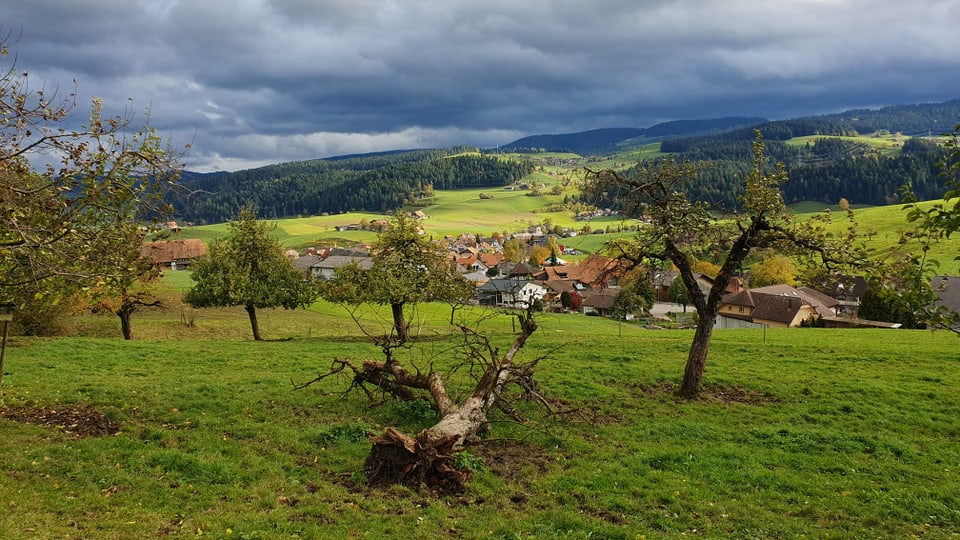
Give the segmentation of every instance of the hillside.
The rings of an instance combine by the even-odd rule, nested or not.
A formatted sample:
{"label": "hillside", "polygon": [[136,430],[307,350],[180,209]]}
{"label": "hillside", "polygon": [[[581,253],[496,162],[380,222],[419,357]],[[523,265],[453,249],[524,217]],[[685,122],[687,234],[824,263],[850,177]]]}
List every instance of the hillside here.
{"label": "hillside", "polygon": [[[183,183],[189,196],[172,199],[180,220],[198,223],[219,223],[234,217],[242,204],[255,204],[263,217],[273,218],[353,212],[385,213],[410,205],[427,205],[436,190],[479,187],[495,189],[522,182],[540,185],[542,180],[530,176],[537,168],[556,178],[568,174],[586,159],[592,168],[619,166],[670,152],[681,159],[708,164],[701,178],[690,187],[690,195],[722,209],[735,210],[745,172],[750,169],[754,129],[763,130],[768,156],[787,165],[791,180],[783,189],[787,201],[817,200],[831,205],[842,198],[857,204],[883,205],[896,201],[898,188],[910,182],[920,199],[932,199],[943,193],[937,166],[942,155],[933,141],[911,138],[902,133],[943,133],[960,118],[960,99],[943,103],[901,106],[771,122],[756,118],[728,118],[666,122],[647,128],[610,128],[579,133],[525,137],[497,149],[495,154],[468,147],[374,153],[286,163],[230,173],[201,174],[186,172]],[[567,157],[552,157],[550,151],[565,150]],[[564,200],[576,202],[576,193],[568,193]],[[500,153],[513,150],[509,157]]]}
{"label": "hillside", "polygon": [[527,161],[507,160],[479,154],[475,149],[455,148],[443,150],[428,150],[280,164],[238,172],[204,176],[183,182],[191,195],[173,201],[181,219],[201,223],[214,223],[226,221],[234,217],[242,204],[254,204],[261,216],[273,218],[301,215],[336,214],[351,211],[365,211],[385,212],[428,198],[434,189],[449,189],[473,187],[501,187],[518,181],[533,172],[533,166]]}

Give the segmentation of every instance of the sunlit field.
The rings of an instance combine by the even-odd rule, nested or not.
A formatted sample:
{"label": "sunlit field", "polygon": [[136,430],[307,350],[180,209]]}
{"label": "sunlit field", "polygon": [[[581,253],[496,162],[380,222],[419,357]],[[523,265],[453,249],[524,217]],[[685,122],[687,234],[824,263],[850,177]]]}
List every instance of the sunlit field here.
{"label": "sunlit field", "polygon": [[[8,344],[0,435],[3,460],[0,493],[9,511],[0,516],[0,538],[349,538],[353,537],[468,538],[947,538],[960,534],[960,422],[960,358],[956,336],[926,331],[797,329],[779,330],[728,330],[716,331],[701,399],[681,403],[674,396],[692,334],[686,330],[649,330],[640,325],[580,315],[544,315],[522,357],[543,357],[535,376],[554,413],[532,401],[511,400],[524,422],[496,412],[489,432],[458,461],[474,473],[464,495],[443,498],[409,488],[370,489],[363,484],[363,463],[370,446],[367,436],[392,425],[413,434],[436,420],[429,408],[344,392],[350,380],[334,376],[300,391],[292,388],[328,370],[333,357],[378,358],[379,352],[338,306],[318,304],[309,310],[263,310],[260,319],[265,342],[253,342],[243,309],[192,310],[176,307],[136,315],[133,342],[123,342],[115,316],[83,316],[80,338],[15,338]],[[454,365],[445,304],[421,308],[417,325],[423,343],[404,354],[420,364]],[[479,325],[498,344],[510,342],[513,329],[510,317],[500,315]],[[470,386],[469,375],[461,370],[454,392]],[[387,318],[373,310],[364,317],[375,326]],[[91,418],[100,422],[101,432],[83,433]],[[16,419],[16,413],[31,412],[34,424]]]}

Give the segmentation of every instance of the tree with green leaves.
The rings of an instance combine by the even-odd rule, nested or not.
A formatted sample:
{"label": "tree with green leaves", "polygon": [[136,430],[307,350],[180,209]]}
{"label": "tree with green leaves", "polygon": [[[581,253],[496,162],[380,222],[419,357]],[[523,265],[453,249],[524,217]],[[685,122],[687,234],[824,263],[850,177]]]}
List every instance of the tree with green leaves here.
{"label": "tree with green leaves", "polygon": [[[945,189],[942,199],[932,204],[920,204],[910,185],[902,189],[907,215],[907,221],[914,224],[914,229],[903,240],[904,244],[911,239],[918,239],[920,243],[919,253],[893,262],[888,267],[889,278],[873,285],[879,287],[880,294],[896,294],[900,306],[898,310],[910,310],[921,323],[937,328],[948,329],[960,335],[960,314],[951,311],[938,301],[940,292],[934,283],[945,285],[948,281],[935,278],[940,262],[927,256],[932,244],[949,237],[960,229],[960,124],[957,124],[944,145],[949,153],[941,159],[940,166]],[[960,260],[960,254],[955,259]]]}
{"label": "tree with green leaves", "polygon": [[355,263],[346,265],[338,269],[333,279],[321,285],[321,296],[326,300],[350,306],[370,304],[391,306],[392,334],[387,341],[403,344],[411,339],[410,324],[418,304],[426,302],[463,302],[473,293],[473,285],[456,271],[455,264],[447,255],[445,248],[422,234],[417,221],[399,212],[386,230],[382,231],[374,248],[372,266],[367,270]]}
{"label": "tree with green leaves", "polygon": [[[623,200],[625,214],[636,217],[645,216],[650,222],[633,237],[608,244],[609,251],[629,265],[637,266],[647,264],[658,267],[666,260],[675,266],[699,317],[679,392],[680,397],[693,398],[699,394],[715,321],[727,286],[751,251],[757,248],[773,248],[784,251],[792,250],[806,255],[817,254],[821,264],[847,264],[863,256],[852,246],[856,235],[852,230],[833,239],[828,238],[823,222],[830,218],[826,215],[818,221],[795,223],[787,212],[779,188],[787,178],[784,166],[780,164],[771,170],[764,154],[764,144],[758,131],[755,140],[753,169],[746,177],[740,212],[730,220],[718,220],[709,210],[707,203],[692,200],[685,194],[684,187],[697,178],[698,170],[694,164],[666,159],[653,163],[642,162],[628,172],[609,170],[589,173],[588,193],[602,200]],[[699,287],[693,267],[699,254],[708,249],[717,254],[716,259],[722,262],[710,290],[705,293]]]}
{"label": "tree with green leaves", "polygon": [[147,231],[131,222],[122,222],[115,225],[125,240],[113,253],[105,254],[106,260],[99,261],[106,266],[109,265],[110,269],[89,293],[94,302],[93,310],[113,313],[120,319],[122,338],[129,340],[133,339],[132,325],[132,315],[141,308],[162,306],[158,290],[162,274],[155,261],[143,254],[142,247]]}
{"label": "tree with green leaves", "polygon": [[192,275],[194,286],[186,293],[185,302],[194,307],[220,307],[243,306],[248,315],[254,339],[258,341],[262,339],[257,318],[257,309],[282,307],[286,309],[302,308],[314,302],[317,294],[312,280],[299,271],[285,255],[282,245],[271,233],[275,227],[258,220],[254,208],[244,207],[240,211],[236,220],[228,224],[230,231],[226,237],[216,239],[209,244],[206,254],[194,261]]}
{"label": "tree with green leaves", "polygon": [[[132,115],[105,117],[101,100],[94,98],[88,120],[78,127],[70,127],[76,104],[74,94],[48,93],[42,86],[32,91],[27,73],[12,66],[0,70],[0,205],[0,301],[22,304],[38,299],[55,304],[71,297],[79,290],[96,286],[115,275],[115,254],[127,246],[129,229],[148,225],[169,209],[163,202],[163,194],[176,183],[181,168],[179,158],[149,125],[135,129]],[[9,59],[8,39],[0,37],[0,63]]]}
{"label": "tree with green leaves", "polygon": [[634,314],[648,311],[653,306],[655,293],[652,286],[648,280],[641,277],[637,277],[622,284],[615,298],[611,309],[617,317],[622,319]]}

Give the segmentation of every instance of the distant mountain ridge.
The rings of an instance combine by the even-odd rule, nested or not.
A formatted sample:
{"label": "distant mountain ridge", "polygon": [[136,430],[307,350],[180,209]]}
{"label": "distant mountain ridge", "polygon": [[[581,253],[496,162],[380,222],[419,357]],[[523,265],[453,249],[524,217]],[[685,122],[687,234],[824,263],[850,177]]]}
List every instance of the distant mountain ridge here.
{"label": "distant mountain ridge", "polygon": [[759,128],[765,134],[796,132],[791,125],[831,125],[830,131],[865,134],[885,130],[911,136],[938,135],[952,131],[960,115],[960,98],[944,102],[886,106],[874,109],[853,109],[834,114],[816,115],[773,121],[758,117],[729,117],[699,120],[679,120],[660,123],[647,128],[604,128],[572,133],[530,135],[500,146],[500,150],[537,150],[557,152],[571,152],[583,155],[611,153],[633,143],[638,146],[644,143],[679,138],[731,137],[737,139],[753,139],[753,128]]}
{"label": "distant mountain ridge", "polygon": [[636,141],[638,145],[643,143],[642,139],[657,140],[668,138],[714,134],[735,129],[765,123],[767,119],[756,117],[727,117],[723,118],[700,120],[678,120],[660,123],[647,128],[603,128],[574,133],[531,135],[500,146],[499,150],[509,150],[520,151],[533,149],[554,152],[570,152],[583,155],[615,151],[618,147],[629,141]]}
{"label": "distant mountain ridge", "polygon": [[[938,147],[933,143],[907,137],[896,157],[879,157],[865,144],[828,138],[832,136],[866,134],[884,131],[906,135],[938,135],[950,132],[960,119],[960,99],[940,103],[894,106],[777,121],[748,117],[669,121],[646,128],[604,128],[577,133],[527,136],[497,148],[515,152],[571,152],[584,156],[610,156],[659,142],[659,151],[693,161],[712,161],[715,177],[705,179],[691,194],[720,208],[734,208],[744,172],[751,166],[751,145],[755,129],[760,129],[768,146],[768,156],[789,165],[791,178],[785,193],[789,200],[820,200],[831,203],[842,197],[859,204],[881,204],[895,197],[898,187],[909,181],[923,198],[943,194],[937,175]],[[203,173],[184,171],[183,182],[187,195],[172,201],[180,218],[201,223],[221,222],[232,218],[243,204],[255,204],[267,218],[353,211],[387,212],[431,197],[432,190],[465,187],[497,187],[517,182],[533,170],[534,159],[501,160],[493,151],[464,146],[441,149],[395,150],[282,163],[235,172]],[[802,147],[790,146],[787,141],[800,136],[823,136]]]}

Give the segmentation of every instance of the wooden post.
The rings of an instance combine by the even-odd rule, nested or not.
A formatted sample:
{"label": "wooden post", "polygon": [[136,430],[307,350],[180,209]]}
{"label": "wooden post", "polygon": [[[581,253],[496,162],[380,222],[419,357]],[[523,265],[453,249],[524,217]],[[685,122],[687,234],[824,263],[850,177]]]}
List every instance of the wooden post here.
{"label": "wooden post", "polygon": [[5,349],[8,333],[8,324],[13,318],[13,310],[11,305],[0,306],[0,321],[3,321],[2,340],[0,343],[0,386],[2,386],[5,364]]}

